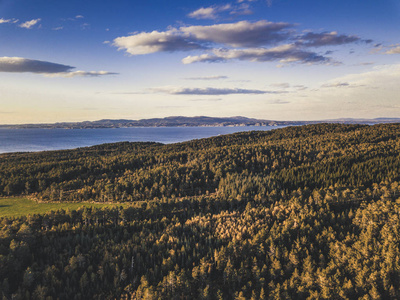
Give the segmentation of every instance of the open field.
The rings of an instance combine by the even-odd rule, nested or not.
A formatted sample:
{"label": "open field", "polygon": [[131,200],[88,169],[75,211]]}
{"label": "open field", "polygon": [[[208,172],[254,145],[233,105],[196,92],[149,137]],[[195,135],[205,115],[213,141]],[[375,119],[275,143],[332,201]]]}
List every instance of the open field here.
{"label": "open field", "polygon": [[83,206],[100,208],[103,207],[122,206],[126,206],[126,204],[116,204],[118,203],[111,204],[89,203],[38,203],[35,201],[27,198],[11,197],[9,198],[0,198],[0,217],[17,217],[25,215],[41,214],[49,211],[62,209],[67,210],[73,210]]}

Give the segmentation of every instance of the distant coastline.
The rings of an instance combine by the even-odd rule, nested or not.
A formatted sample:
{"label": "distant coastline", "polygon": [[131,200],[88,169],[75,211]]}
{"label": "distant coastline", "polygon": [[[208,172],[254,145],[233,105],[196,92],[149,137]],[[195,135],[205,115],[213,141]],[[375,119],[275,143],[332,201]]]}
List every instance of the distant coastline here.
{"label": "distant coastline", "polygon": [[136,120],[120,119],[106,119],[95,121],[71,122],[48,123],[36,124],[0,125],[0,129],[27,129],[31,128],[50,129],[83,129],[116,128],[145,127],[226,127],[249,126],[288,126],[313,124],[322,123],[360,124],[398,123],[400,123],[400,118],[386,118],[364,119],[358,119],[348,118],[327,120],[311,121],[280,121],[250,118],[239,116],[222,118],[201,116],[197,117],[193,117],[173,116],[175,117],[157,118]]}

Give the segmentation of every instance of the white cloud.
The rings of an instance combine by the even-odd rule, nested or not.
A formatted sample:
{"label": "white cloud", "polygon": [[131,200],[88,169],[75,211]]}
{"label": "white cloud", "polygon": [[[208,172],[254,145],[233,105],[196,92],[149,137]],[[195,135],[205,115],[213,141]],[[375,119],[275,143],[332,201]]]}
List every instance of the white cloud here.
{"label": "white cloud", "polygon": [[400,45],[395,45],[390,48],[392,49],[390,49],[384,53],[387,54],[400,54]]}
{"label": "white cloud", "polygon": [[334,52],[325,50],[323,55],[308,49],[325,46],[337,46],[345,44],[360,42],[370,43],[370,40],[361,40],[358,36],[340,35],[336,32],[318,33],[309,32],[299,36],[293,28],[295,24],[280,22],[269,22],[265,20],[255,22],[241,21],[234,23],[225,23],[206,26],[183,26],[179,28],[174,28],[161,32],[157,31],[136,33],[128,36],[116,37],[112,45],[132,55],[137,55],[161,52],[204,50],[196,55],[190,55],[182,59],[183,64],[188,64],[196,62],[221,62],[235,60],[262,62],[277,61],[281,63],[299,63],[314,64],[318,63],[331,64],[340,64],[325,56]]}
{"label": "white cloud", "polygon": [[122,49],[132,55],[137,55],[146,54],[164,51],[185,51],[203,48],[197,43],[186,38],[180,34],[175,30],[168,30],[170,31],[162,32],[154,31],[149,33],[145,32],[140,33],[129,36],[115,38],[113,45],[117,47],[120,51]]}
{"label": "white cloud", "polygon": [[75,18],[77,19],[81,19],[85,17],[81,15],[80,15],[76,15]]}
{"label": "white cloud", "polygon": [[199,41],[213,42],[215,43],[227,45],[234,47],[252,47],[272,44],[287,39],[290,34],[284,30],[293,26],[292,24],[281,22],[277,23],[264,20],[252,23],[247,21],[242,21],[235,23],[218,24],[209,26],[197,26],[181,27],[180,31],[193,38]]}
{"label": "white cloud", "polygon": [[162,87],[158,88],[153,88],[151,91],[164,93],[174,95],[219,95],[242,94],[278,94],[284,92],[274,91],[267,91],[250,89],[228,88],[215,88],[211,87],[201,88],[195,88],[173,87]]}
{"label": "white cloud", "polygon": [[227,59],[225,59],[225,58],[210,54],[200,54],[202,55],[194,56],[188,56],[182,59],[182,63],[185,64],[189,64],[199,62],[221,62]]}
{"label": "white cloud", "polygon": [[11,19],[8,19],[0,18],[0,24],[9,23],[16,23],[20,20],[17,19],[13,19],[15,18]]}
{"label": "white cloud", "polygon": [[103,71],[75,71],[71,72],[67,72],[53,73],[45,74],[46,77],[63,77],[67,78],[76,77],[97,77],[105,75],[114,75],[118,74],[118,73]]}
{"label": "white cloud", "polygon": [[215,19],[219,16],[217,14],[220,12],[226,11],[231,9],[232,8],[230,4],[226,4],[228,5],[219,6],[203,7],[192,12],[188,15],[189,17],[197,19]]}
{"label": "white cloud", "polygon": [[231,9],[230,15],[249,15],[253,14],[253,12],[248,4],[242,4],[236,8],[232,10]]}
{"label": "white cloud", "polygon": [[400,64],[384,65],[371,68],[370,71],[366,72],[344,75],[322,83],[320,89],[311,89],[302,91],[298,94],[292,94],[290,98],[297,102],[302,97],[306,97],[308,105],[313,105],[314,111],[318,108],[321,114],[321,118],[344,117],[378,117],[382,116],[389,117],[398,116],[400,113],[400,109],[395,107],[398,103],[398,96],[400,93],[400,86],[397,79],[400,78]]}
{"label": "white cloud", "polygon": [[400,64],[396,64],[392,65],[386,65],[373,67],[370,71],[362,73],[354,74],[350,74],[340,78],[334,79],[326,84],[337,82],[341,83],[345,83],[351,86],[355,86],[365,90],[365,86],[366,87],[379,89],[390,86],[396,87],[393,91],[400,91],[400,85],[398,85],[398,78],[400,78]]}
{"label": "white cloud", "polygon": [[295,62],[312,64],[315,63],[330,63],[331,61],[327,58],[313,52],[302,50],[292,44],[288,44],[269,49],[261,48],[252,48],[240,50],[234,49],[230,50],[222,49],[217,49],[213,50],[213,54],[206,54],[198,56],[188,56],[181,61],[185,64],[188,64],[196,62],[218,62],[232,60],[255,61],[259,62],[274,61],[278,61],[282,63],[291,63]]}
{"label": "white cloud", "polygon": [[245,15],[252,14],[252,12],[248,4],[242,3],[244,4],[238,5],[233,5],[229,4],[223,5],[216,5],[208,7],[202,7],[188,14],[188,17],[198,19],[216,19],[220,17],[219,14],[225,12],[229,12],[229,15]]}
{"label": "white cloud", "polygon": [[125,36],[114,39],[114,45],[120,50],[124,50],[132,55],[137,55],[169,51],[185,51],[208,48],[210,42],[236,47],[252,47],[271,44],[281,41],[288,38],[288,34],[285,30],[293,25],[286,23],[276,23],[264,21],[253,22],[241,21],[236,23],[230,23],[207,26],[195,26],[181,27],[179,29],[173,29],[163,32],[158,31],[137,33],[129,36]]}
{"label": "white cloud", "polygon": [[19,25],[19,27],[23,28],[30,29],[35,25],[41,21],[41,20],[39,17],[38,19],[34,19],[29,21],[27,21]]}
{"label": "white cloud", "polygon": [[67,65],[60,64],[44,61],[34,60],[18,57],[0,57],[0,72],[21,73],[32,73],[41,74],[48,77],[68,77],[85,76],[94,77],[103,75],[107,75],[116,74],[111,72],[103,71],[72,71],[75,67]]}

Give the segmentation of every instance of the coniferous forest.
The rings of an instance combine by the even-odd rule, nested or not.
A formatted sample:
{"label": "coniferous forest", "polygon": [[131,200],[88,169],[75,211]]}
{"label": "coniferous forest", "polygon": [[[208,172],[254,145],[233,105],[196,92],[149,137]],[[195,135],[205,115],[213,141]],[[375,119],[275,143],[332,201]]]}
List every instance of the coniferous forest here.
{"label": "coniferous forest", "polygon": [[0,197],[25,196],[45,202],[101,202],[130,203],[129,206],[109,208],[83,208],[71,211],[60,210],[38,215],[0,219],[0,296],[4,299],[400,299],[400,124],[360,125],[317,124],[273,130],[241,133],[169,145],[154,143],[116,143],[72,150],[6,154],[0,155]]}

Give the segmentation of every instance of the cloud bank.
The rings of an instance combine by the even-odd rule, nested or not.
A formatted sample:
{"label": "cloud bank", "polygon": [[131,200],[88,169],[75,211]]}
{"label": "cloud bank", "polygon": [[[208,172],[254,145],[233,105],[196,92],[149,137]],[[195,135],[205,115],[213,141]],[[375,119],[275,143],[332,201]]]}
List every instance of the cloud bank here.
{"label": "cloud bank", "polygon": [[[225,23],[205,26],[201,25],[195,26],[184,26],[163,31],[142,32],[115,38],[112,45],[132,55],[142,55],[159,52],[198,51],[204,52],[194,55],[189,55],[181,60],[185,64],[200,62],[207,62],[212,63],[236,60],[259,62],[277,61],[284,63],[330,64],[334,61],[325,55],[332,54],[332,51],[324,51],[324,55],[317,52],[313,48],[338,46],[360,42],[371,42],[354,35],[339,34],[335,31],[330,32],[298,34],[295,30],[296,24],[281,22],[272,22],[261,20],[256,22],[242,21],[231,23]],[[225,7],[217,7],[203,8],[191,14],[201,15],[212,14],[215,9],[229,9]]]}
{"label": "cloud bank", "polygon": [[45,61],[35,60],[18,57],[0,57],[0,72],[23,73],[32,73],[41,74],[50,77],[65,77],[88,76],[96,76],[116,74],[111,72],[103,71],[93,71],[89,72],[83,71],[71,71],[76,68],[72,66],[55,63]]}

